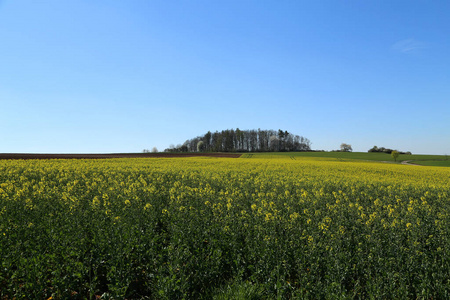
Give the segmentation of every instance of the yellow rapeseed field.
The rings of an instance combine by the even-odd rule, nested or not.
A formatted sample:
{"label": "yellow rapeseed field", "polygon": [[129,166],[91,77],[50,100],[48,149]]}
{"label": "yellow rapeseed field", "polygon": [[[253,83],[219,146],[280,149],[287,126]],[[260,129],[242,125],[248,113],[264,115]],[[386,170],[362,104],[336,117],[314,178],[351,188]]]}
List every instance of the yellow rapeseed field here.
{"label": "yellow rapeseed field", "polygon": [[442,299],[450,297],[450,169],[369,162],[345,162],[329,159],[277,157],[269,158],[180,158],[81,160],[0,160],[0,298],[80,298],[137,299],[148,297],[153,299],[254,297],[259,298],[407,298]]}

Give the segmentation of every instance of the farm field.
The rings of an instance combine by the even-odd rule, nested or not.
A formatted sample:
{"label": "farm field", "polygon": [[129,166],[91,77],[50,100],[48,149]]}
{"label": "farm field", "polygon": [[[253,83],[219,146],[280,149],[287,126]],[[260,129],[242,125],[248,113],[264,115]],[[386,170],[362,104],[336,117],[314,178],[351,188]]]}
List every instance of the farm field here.
{"label": "farm field", "polygon": [[[367,160],[372,161],[395,162],[391,155],[386,153],[356,152],[265,152],[267,153],[242,154],[245,156],[268,158],[284,156],[289,157],[300,157],[323,158],[334,158],[338,160]],[[396,162],[405,161],[412,161],[413,163],[426,164],[432,166],[435,164],[439,165],[439,162],[445,161],[449,161],[448,156],[442,155],[435,155],[413,154],[412,155],[400,154]]]}
{"label": "farm field", "polygon": [[[371,161],[390,162],[394,163],[394,160],[390,154],[384,153],[356,152],[269,152],[265,153],[255,153],[243,154],[244,157],[265,158],[276,158],[281,156],[297,158],[298,157],[323,158],[333,158],[340,161],[361,160]],[[444,155],[426,155],[416,154],[410,155],[400,154],[397,160],[397,164],[403,161],[409,161],[415,164],[433,166],[450,166],[450,161],[448,156]]]}
{"label": "farm field", "polygon": [[241,156],[240,154],[232,153],[222,153],[218,152],[204,153],[174,153],[159,152],[155,153],[121,153],[99,154],[44,154],[22,153],[0,153],[0,160],[3,159],[99,159],[122,158],[164,158],[187,157],[202,157],[206,156],[211,157],[222,157],[237,158]]}
{"label": "farm field", "polygon": [[413,162],[420,165],[429,166],[435,166],[450,167],[450,160],[445,160],[435,161],[431,160],[427,161],[428,160],[424,160],[422,161],[415,161]]}
{"label": "farm field", "polygon": [[264,154],[244,155],[240,158],[196,157],[170,158],[144,158],[29,160],[0,160],[0,299],[66,299],[179,299],[232,299],[403,298],[450,299],[450,168],[420,167],[356,160],[346,157],[315,157],[293,153],[284,155]]}

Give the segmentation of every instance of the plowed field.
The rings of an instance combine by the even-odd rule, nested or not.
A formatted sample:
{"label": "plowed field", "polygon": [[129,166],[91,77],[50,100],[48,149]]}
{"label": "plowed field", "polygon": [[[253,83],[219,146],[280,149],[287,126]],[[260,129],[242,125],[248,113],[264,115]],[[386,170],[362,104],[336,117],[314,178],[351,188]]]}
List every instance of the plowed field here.
{"label": "plowed field", "polygon": [[101,154],[40,154],[18,153],[0,153],[0,159],[97,159],[120,158],[160,158],[164,157],[168,158],[175,157],[197,157],[201,156],[214,157],[220,157],[237,158],[241,156],[241,154],[229,153],[123,153]]}

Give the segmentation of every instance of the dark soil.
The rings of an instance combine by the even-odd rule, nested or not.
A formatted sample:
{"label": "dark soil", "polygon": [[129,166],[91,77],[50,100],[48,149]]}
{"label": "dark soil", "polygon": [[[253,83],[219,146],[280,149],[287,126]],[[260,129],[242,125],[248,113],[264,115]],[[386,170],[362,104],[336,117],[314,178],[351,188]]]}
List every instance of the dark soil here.
{"label": "dark soil", "polygon": [[237,158],[241,156],[241,154],[229,153],[123,153],[101,154],[41,154],[19,153],[0,153],[0,159],[98,159],[121,158],[159,158],[192,157],[206,156],[207,157],[216,157]]}

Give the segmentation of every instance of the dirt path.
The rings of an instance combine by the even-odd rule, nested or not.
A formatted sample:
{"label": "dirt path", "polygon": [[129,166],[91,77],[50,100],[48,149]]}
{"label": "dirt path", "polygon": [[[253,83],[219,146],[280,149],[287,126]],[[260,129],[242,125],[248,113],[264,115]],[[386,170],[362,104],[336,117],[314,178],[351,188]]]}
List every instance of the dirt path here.
{"label": "dirt path", "polygon": [[408,160],[404,161],[401,161],[401,164],[406,165],[417,166],[421,166],[421,165],[413,163],[410,162],[413,160]]}

